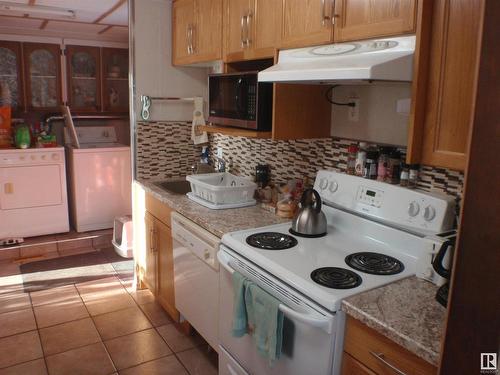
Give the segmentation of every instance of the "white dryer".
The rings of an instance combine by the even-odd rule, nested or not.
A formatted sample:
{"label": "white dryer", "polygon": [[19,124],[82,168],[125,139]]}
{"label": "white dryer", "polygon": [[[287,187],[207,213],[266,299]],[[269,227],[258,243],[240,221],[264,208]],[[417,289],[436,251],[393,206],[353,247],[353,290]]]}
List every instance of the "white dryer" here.
{"label": "white dryer", "polygon": [[112,228],[115,217],[131,214],[131,187],[132,179],[130,146],[118,143],[115,128],[111,126],[83,126],[74,128],[74,134],[77,138],[77,142],[67,146],[70,212],[71,223],[76,232],[82,232],[101,229]]}

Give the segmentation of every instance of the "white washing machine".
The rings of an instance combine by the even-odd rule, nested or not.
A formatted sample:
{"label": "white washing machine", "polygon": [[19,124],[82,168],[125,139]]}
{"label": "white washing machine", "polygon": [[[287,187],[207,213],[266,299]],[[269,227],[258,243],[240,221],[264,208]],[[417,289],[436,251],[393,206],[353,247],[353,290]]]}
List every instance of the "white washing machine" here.
{"label": "white washing machine", "polygon": [[69,232],[68,207],[67,196],[64,147],[51,148],[15,149],[0,150],[0,239],[16,237],[27,237],[65,232]]}
{"label": "white washing machine", "polygon": [[74,229],[79,232],[109,228],[113,228],[114,218],[118,216],[131,215],[131,186],[132,180],[130,147],[117,142],[116,132],[114,126],[86,126],[84,127],[76,127],[73,134],[78,140],[71,145],[67,145],[68,172],[69,180],[70,210],[71,223]]}

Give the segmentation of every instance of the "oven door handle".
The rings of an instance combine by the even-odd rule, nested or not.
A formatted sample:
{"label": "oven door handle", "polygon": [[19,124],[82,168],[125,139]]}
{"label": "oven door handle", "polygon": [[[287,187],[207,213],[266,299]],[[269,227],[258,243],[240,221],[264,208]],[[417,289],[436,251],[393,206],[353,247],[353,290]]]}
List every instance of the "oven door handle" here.
{"label": "oven door handle", "polygon": [[[279,304],[279,310],[284,314],[289,317],[295,320],[306,324],[312,326],[319,328],[323,330],[329,334],[331,334],[333,329],[333,319],[327,317],[323,318],[319,318],[312,316],[309,314],[300,313],[292,309],[284,304]],[[228,259],[224,255],[222,251],[218,251],[217,256],[220,265],[232,275],[235,271],[230,265]]]}

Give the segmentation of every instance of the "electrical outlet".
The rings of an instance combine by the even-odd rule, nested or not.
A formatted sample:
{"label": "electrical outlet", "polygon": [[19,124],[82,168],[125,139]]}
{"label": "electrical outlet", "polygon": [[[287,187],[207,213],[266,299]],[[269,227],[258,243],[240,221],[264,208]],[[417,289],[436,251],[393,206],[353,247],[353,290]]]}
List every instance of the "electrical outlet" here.
{"label": "electrical outlet", "polygon": [[355,97],[349,97],[348,102],[356,103],[355,104],[355,106],[352,106],[348,107],[348,120],[352,122],[358,122],[359,120],[360,99]]}
{"label": "electrical outlet", "polygon": [[218,147],[217,150],[217,157],[219,158],[223,158],[223,149],[222,147]]}

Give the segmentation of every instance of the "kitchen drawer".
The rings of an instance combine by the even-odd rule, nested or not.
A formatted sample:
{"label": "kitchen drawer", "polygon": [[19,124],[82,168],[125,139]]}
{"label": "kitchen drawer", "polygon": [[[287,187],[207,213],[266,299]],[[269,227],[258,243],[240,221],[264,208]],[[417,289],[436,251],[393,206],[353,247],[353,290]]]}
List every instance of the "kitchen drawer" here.
{"label": "kitchen drawer", "polygon": [[342,375],[378,375],[372,371],[344,351],[342,359]]}
{"label": "kitchen drawer", "polygon": [[409,375],[421,375],[436,374],[437,370],[434,366],[416,356],[389,339],[363,324],[355,319],[348,317],[346,327],[344,350],[355,359],[378,375],[394,375],[396,372],[389,367],[393,366],[398,369],[403,373]]}
{"label": "kitchen drawer", "polygon": [[163,203],[150,194],[146,194],[145,202],[146,206],[146,210],[151,214],[170,228],[171,226],[171,215],[172,209],[167,205]]}

